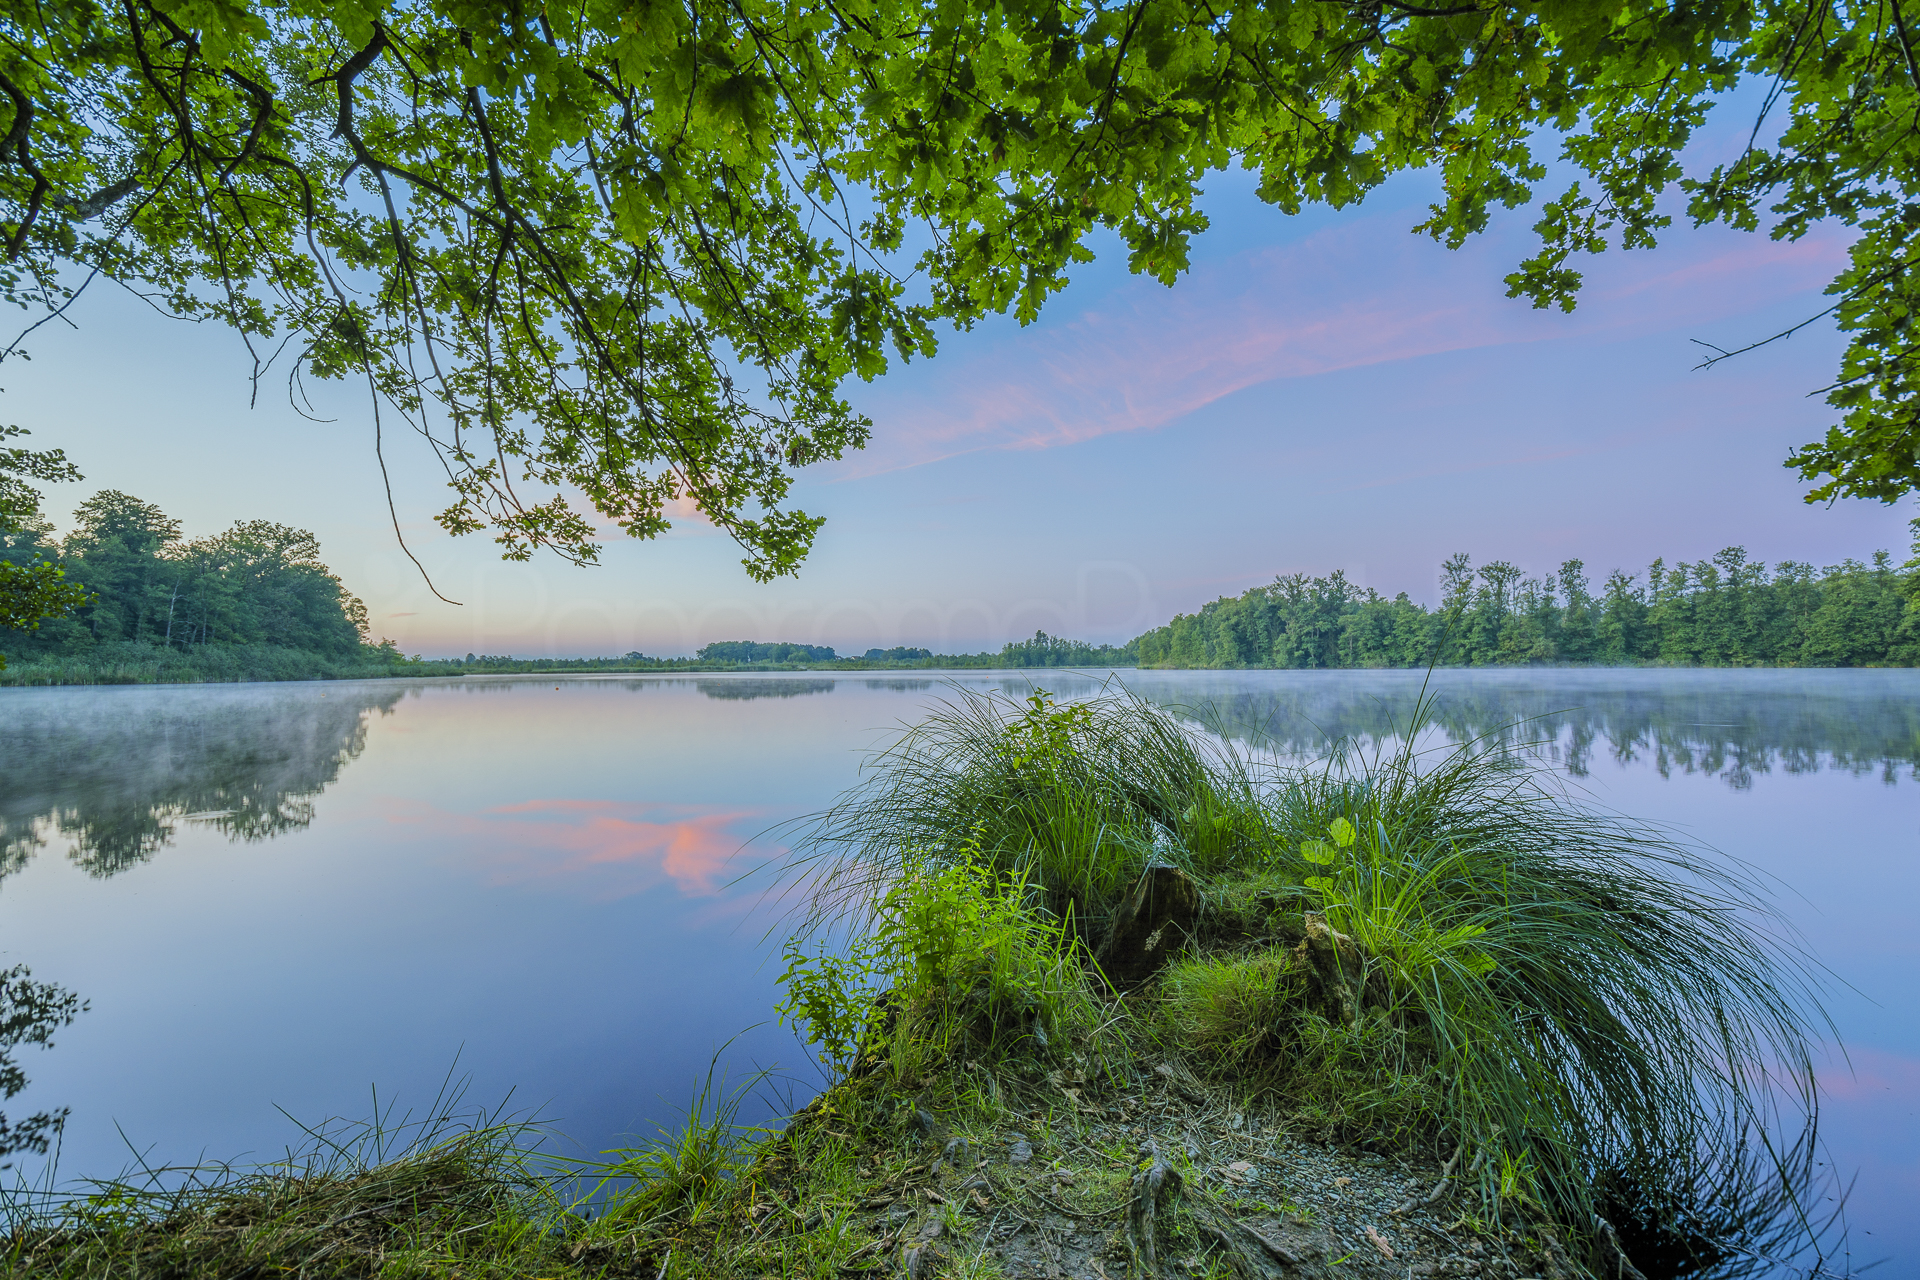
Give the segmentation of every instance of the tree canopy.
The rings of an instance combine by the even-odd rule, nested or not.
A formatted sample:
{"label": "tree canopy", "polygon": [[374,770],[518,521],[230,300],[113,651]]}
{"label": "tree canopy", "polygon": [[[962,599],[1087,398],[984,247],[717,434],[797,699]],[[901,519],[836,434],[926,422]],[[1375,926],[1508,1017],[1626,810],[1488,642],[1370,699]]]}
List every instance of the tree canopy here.
{"label": "tree canopy", "polygon": [[[451,0],[66,0],[7,4],[0,30],[0,231],[12,301],[57,310],[88,272],[124,281],[175,312],[234,325],[256,353],[255,377],[362,379],[383,430],[402,422],[435,440],[455,495],[438,521],[455,534],[490,528],[512,558],[546,545],[582,561],[596,555],[594,512],[641,539],[658,535],[683,498],[738,540],[757,579],[795,572],[821,522],[788,502],[796,469],[862,446],[871,428],[841,397],[843,380],[934,349],[939,329],[1009,310],[1030,321],[1104,228],[1125,242],[1133,269],[1171,283],[1206,221],[1195,201],[1208,174],[1237,165],[1257,172],[1259,198],[1284,211],[1354,202],[1400,170],[1433,168],[1443,189],[1419,230],[1452,246],[1544,193],[1538,249],[1507,278],[1512,295],[1571,309],[1583,253],[1650,245],[1671,220],[1659,198],[1678,187],[1688,218],[1798,238],[1823,219],[1856,229],[1849,262],[1829,290],[1849,344],[1828,396],[1836,421],[1790,460],[1817,485],[1808,496],[1894,499],[1919,485],[1912,267],[1920,237],[1920,66],[1900,0],[1477,1],[1125,0],[587,0],[544,6]],[[1734,163],[1687,174],[1679,155],[1717,99],[1749,79],[1768,86],[1753,142]],[[1567,187],[1540,191],[1556,152],[1577,174]]]}
{"label": "tree canopy", "polygon": [[[61,450],[35,451],[16,445],[0,447],[0,630],[33,631],[46,619],[59,617],[88,601],[86,590],[65,580],[64,569],[31,549],[24,556],[15,552],[16,545],[32,548],[50,530],[38,512],[39,492],[26,481],[74,481],[82,478]],[[17,426],[0,427],[0,442],[28,434]],[[6,666],[5,655],[0,653],[0,670]]]}

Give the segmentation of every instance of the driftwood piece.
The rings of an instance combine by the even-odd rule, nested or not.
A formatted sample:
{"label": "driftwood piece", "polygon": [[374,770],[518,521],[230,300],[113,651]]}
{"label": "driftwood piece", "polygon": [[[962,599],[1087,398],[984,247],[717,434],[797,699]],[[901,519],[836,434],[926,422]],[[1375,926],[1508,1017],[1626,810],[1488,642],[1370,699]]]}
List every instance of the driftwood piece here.
{"label": "driftwood piece", "polygon": [[1306,961],[1323,998],[1342,1023],[1351,1026],[1360,1019],[1370,972],[1367,958],[1361,947],[1350,938],[1334,929],[1320,913],[1309,912],[1304,915],[1305,938],[1295,952]]}
{"label": "driftwood piece", "polygon": [[1155,1147],[1149,1168],[1136,1176],[1133,1183],[1134,1195],[1128,1209],[1126,1229],[1128,1244],[1133,1256],[1135,1274],[1150,1280],[1156,1280],[1160,1274],[1157,1256],[1157,1220],[1167,1201],[1178,1194],[1182,1185],[1182,1176]]}
{"label": "driftwood piece", "polygon": [[1238,1280],[1319,1280],[1328,1275],[1329,1242],[1324,1229],[1313,1229],[1300,1222],[1269,1218],[1239,1220],[1214,1207],[1195,1208],[1195,1218],[1204,1235],[1215,1244]]}
{"label": "driftwood piece", "polygon": [[1647,1280],[1646,1276],[1629,1259],[1620,1243],[1616,1229],[1609,1221],[1596,1216],[1594,1220],[1597,1234],[1597,1244],[1600,1264],[1599,1273],[1603,1280]]}
{"label": "driftwood piece", "polygon": [[1119,908],[1097,957],[1101,969],[1116,986],[1136,985],[1164,965],[1193,932],[1201,911],[1202,900],[1199,885],[1178,867],[1160,864],[1148,867]]}

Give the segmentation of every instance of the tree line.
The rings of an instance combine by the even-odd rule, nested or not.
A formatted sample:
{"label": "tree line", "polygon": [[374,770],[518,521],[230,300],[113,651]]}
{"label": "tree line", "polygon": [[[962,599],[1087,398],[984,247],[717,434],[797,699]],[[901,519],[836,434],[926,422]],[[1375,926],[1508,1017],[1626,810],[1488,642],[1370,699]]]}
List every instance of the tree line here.
{"label": "tree line", "polygon": [[36,511],[0,531],[0,561],[16,567],[55,566],[85,597],[73,607],[8,636],[9,653],[24,660],[83,657],[138,646],[186,653],[239,646],[270,646],[342,660],[399,658],[388,646],[367,645],[367,611],[320,559],[318,542],[312,533],[264,520],[241,520],[221,533],[190,540],[183,537],[181,524],[156,506],[121,492],[106,489],[86,501],[76,512],[74,529],[62,540]]}
{"label": "tree line", "polygon": [[1655,560],[1642,577],[1615,570],[1596,589],[1579,559],[1568,560],[1552,575],[1533,577],[1502,559],[1475,568],[1467,554],[1454,555],[1441,565],[1442,603],[1432,611],[1401,592],[1391,598],[1352,583],[1339,570],[1324,578],[1291,573],[1236,597],[1223,597],[1134,639],[1140,666],[1183,668],[1333,668],[1646,663],[1691,666],[1908,666],[1920,661],[1920,521],[1915,521],[1915,559],[1897,568],[1886,551],[1821,569],[1793,560],[1769,566],[1736,545],[1695,563]]}
{"label": "tree line", "polygon": [[573,671],[668,671],[772,667],[816,670],[927,669],[985,669],[1055,667],[1105,667],[1134,665],[1133,649],[1066,639],[1037,631],[1032,639],[1006,643],[1000,650],[963,654],[944,654],[916,646],[871,647],[859,655],[839,655],[833,647],[793,642],[725,641],[701,646],[693,657],[650,657],[636,651],[621,656],[568,659],[530,658],[469,653],[463,657],[410,661],[406,673],[428,675],[503,674]]}
{"label": "tree line", "polygon": [[697,655],[699,661],[713,663],[809,663],[834,661],[837,655],[832,647],[785,642],[767,643],[751,641],[713,642],[699,649]]}

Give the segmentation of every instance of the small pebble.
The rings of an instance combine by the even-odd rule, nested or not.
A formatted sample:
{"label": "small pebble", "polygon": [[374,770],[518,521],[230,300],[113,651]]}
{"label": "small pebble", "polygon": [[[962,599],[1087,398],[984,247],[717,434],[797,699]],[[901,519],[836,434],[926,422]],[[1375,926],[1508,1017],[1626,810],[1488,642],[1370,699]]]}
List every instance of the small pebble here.
{"label": "small pebble", "polygon": [[1023,1137],[1019,1137],[1011,1145],[1009,1149],[1009,1162],[1015,1164],[1025,1164],[1031,1160],[1033,1153],[1031,1145]]}

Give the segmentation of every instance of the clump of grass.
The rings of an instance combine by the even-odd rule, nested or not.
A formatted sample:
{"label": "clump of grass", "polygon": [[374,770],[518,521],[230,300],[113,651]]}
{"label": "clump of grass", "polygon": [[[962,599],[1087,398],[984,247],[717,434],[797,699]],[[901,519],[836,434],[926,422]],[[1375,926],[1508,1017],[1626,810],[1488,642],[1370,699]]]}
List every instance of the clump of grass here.
{"label": "clump of grass", "polygon": [[1803,964],[1762,931],[1773,918],[1752,882],[1730,865],[1657,831],[1574,802],[1508,754],[1469,744],[1423,755],[1412,748],[1363,762],[1340,758],[1273,793],[1280,820],[1302,834],[1301,856],[1329,923],[1355,940],[1387,978],[1395,1010],[1418,1023],[1447,1085],[1448,1125],[1474,1151],[1480,1179],[1491,1199],[1534,1199],[1570,1222],[1592,1215],[1591,1185],[1605,1170],[1672,1171],[1693,1163],[1727,1124],[1760,1123],[1783,1085],[1811,1112],[1814,1086],[1809,1048],[1817,1004]]}
{"label": "clump of grass", "polygon": [[1021,873],[1038,907],[1058,919],[1070,920],[1083,940],[1097,941],[1117,901],[1151,861],[1170,861],[1204,876],[1261,861],[1280,845],[1246,763],[1223,741],[1203,742],[1159,709],[1119,691],[1063,707],[1040,691],[1021,704],[997,694],[961,690],[869,763],[867,779],[806,832],[801,845],[833,862],[817,884],[813,923],[838,911],[868,911],[914,860],[954,861],[971,840],[986,865],[999,874]]}
{"label": "clump of grass", "polygon": [[1161,979],[1162,1021],[1171,1040],[1219,1070],[1245,1075],[1261,1072],[1278,1058],[1290,1037],[1288,1032],[1305,1005],[1306,981],[1285,950],[1270,949],[1244,956],[1190,956],[1171,966]]}
{"label": "clump of grass", "polygon": [[1523,1205],[1586,1231],[1597,1207],[1593,1186],[1613,1178],[1675,1186],[1710,1181],[1718,1133],[1765,1124],[1780,1090],[1810,1113],[1814,1099],[1809,1047],[1820,1015],[1805,965],[1767,931],[1777,923],[1751,879],[1710,853],[1572,800],[1511,754],[1474,743],[1425,752],[1418,748],[1431,706],[1423,703],[1399,751],[1365,758],[1342,750],[1311,770],[1265,766],[1120,691],[1068,706],[963,693],[874,759],[868,779],[809,832],[813,856],[835,859],[818,879],[810,924],[849,910],[869,919],[898,887],[935,868],[972,865],[1019,892],[1036,919],[1096,941],[1119,898],[1151,862],[1174,863],[1204,882],[1228,932],[1256,939],[1316,918],[1353,948],[1364,971],[1339,1002],[1288,953],[1190,957],[1160,978],[1162,1035],[1213,1071],[1289,1097],[1295,1113],[1347,1132],[1358,1126],[1444,1138],[1492,1211]]}
{"label": "clump of grass", "polygon": [[1293,1117],[1322,1136],[1361,1137],[1376,1143],[1406,1142],[1437,1130],[1443,1105],[1430,1047],[1385,1010],[1374,1009],[1348,1024],[1316,1005],[1313,979],[1303,959],[1291,950],[1271,948],[1242,955],[1188,955],[1170,966],[1158,982],[1157,1037],[1168,1050],[1185,1056],[1205,1074],[1235,1083],[1252,1094],[1276,1097]]}
{"label": "clump of grass", "polygon": [[691,1100],[685,1121],[676,1128],[661,1126],[654,1140],[636,1149],[605,1152],[600,1160],[569,1162],[594,1181],[586,1200],[599,1203],[601,1224],[630,1232],[650,1228],[670,1220],[688,1226],[695,1225],[727,1194],[741,1171],[752,1163],[756,1142],[768,1131],[739,1123],[740,1106],[754,1085],[767,1079],[763,1071],[735,1089],[714,1078],[724,1046],[714,1056],[705,1079]]}
{"label": "clump of grass", "polygon": [[472,1260],[511,1269],[550,1268],[566,1254],[553,1228],[568,1214],[553,1185],[533,1167],[526,1123],[481,1118],[463,1125],[443,1113],[424,1123],[336,1124],[309,1129],[310,1144],[278,1162],[250,1170],[226,1166],[142,1169],[136,1175],[87,1183],[70,1194],[16,1187],[0,1197],[0,1273],[77,1279],[131,1275],[365,1274],[458,1269]]}

